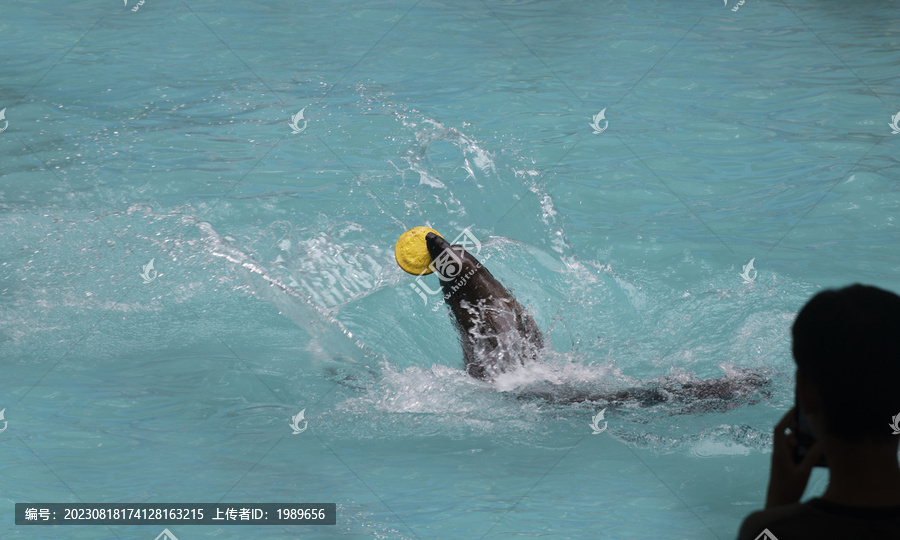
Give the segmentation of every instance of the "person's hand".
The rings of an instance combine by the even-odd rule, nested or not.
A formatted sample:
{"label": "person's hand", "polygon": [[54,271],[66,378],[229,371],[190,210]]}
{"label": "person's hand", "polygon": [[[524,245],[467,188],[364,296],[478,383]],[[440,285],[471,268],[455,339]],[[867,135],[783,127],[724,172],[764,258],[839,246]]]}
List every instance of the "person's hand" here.
{"label": "person's hand", "polygon": [[[795,463],[793,456],[798,443],[796,435],[797,428],[794,408],[791,408],[775,427],[773,435],[773,449],[772,462],[766,504],[765,508],[769,509],[778,506],[798,502],[804,493],[812,468],[818,461],[823,451],[820,441],[816,441],[809,449],[800,463]],[[786,434],[786,429],[790,429],[790,434]]]}

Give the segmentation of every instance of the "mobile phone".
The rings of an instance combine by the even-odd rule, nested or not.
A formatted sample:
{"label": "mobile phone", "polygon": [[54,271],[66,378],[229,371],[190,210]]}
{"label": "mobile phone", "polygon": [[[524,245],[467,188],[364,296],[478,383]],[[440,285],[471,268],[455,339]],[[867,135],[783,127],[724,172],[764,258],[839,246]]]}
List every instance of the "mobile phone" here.
{"label": "mobile phone", "polygon": [[[812,433],[808,419],[802,411],[798,400],[795,393],[795,413],[797,429],[796,436],[798,443],[794,451],[794,459],[795,463],[799,463],[803,458],[811,446],[815,443],[816,439]],[[822,453],[819,460],[813,465],[816,467],[828,467],[824,453]]]}

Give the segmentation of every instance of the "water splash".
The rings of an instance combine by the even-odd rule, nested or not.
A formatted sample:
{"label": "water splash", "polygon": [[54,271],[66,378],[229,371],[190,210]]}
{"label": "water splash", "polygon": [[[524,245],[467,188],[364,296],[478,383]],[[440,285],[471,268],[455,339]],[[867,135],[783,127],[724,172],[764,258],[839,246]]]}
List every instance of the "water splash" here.
{"label": "water splash", "polygon": [[300,327],[304,329],[313,340],[308,349],[321,360],[328,361],[339,360],[360,363],[367,357],[371,359],[377,358],[377,354],[356,338],[339,320],[300,291],[290,286],[271,274],[265,267],[216,231],[209,222],[195,221],[193,217],[185,216],[183,221],[196,225],[203,235],[203,243],[206,253],[227,262],[231,270],[238,274],[253,294],[271,303]]}

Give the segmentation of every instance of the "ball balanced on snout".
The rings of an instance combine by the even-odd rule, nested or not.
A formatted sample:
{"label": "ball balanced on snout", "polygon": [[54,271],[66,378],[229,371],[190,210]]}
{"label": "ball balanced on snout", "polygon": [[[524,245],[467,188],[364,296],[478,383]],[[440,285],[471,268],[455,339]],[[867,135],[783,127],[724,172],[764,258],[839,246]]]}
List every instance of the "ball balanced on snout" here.
{"label": "ball balanced on snout", "polygon": [[428,251],[425,238],[428,233],[433,233],[441,236],[437,231],[428,227],[421,226],[409,229],[400,236],[395,245],[395,258],[400,268],[409,273],[415,275],[427,275],[433,271],[428,267],[432,263],[432,258]]}

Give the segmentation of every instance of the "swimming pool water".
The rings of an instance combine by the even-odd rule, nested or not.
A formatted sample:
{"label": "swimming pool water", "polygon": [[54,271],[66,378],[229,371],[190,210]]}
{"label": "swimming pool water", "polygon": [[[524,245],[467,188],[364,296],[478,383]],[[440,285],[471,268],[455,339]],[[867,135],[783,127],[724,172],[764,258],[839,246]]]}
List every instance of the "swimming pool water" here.
{"label": "swimming pool water", "polygon": [[[818,289],[862,281],[900,292],[897,162],[900,60],[896,2],[781,1],[599,2],[470,1],[350,2],[206,2],[159,0],[51,4],[26,0],[2,6],[0,65],[0,251],[0,411],[1,537],[155,539],[166,527],[176,538],[734,538],[741,518],[764,503],[772,426],[794,400],[789,328],[796,310]],[[541,363],[489,384],[466,377],[456,333],[438,296],[423,299],[394,261],[392,247],[404,229],[429,224],[451,238],[467,229],[479,241],[486,266],[529,308],[551,345]],[[12,514],[16,502],[335,502],[335,526],[16,526]],[[764,374],[770,385],[732,407],[630,404],[605,410],[606,431],[593,434],[596,403],[564,404],[539,397],[726,376],[742,369]],[[817,470],[806,496],[821,493],[828,475]],[[290,420],[303,410],[306,429],[294,435]]]}

